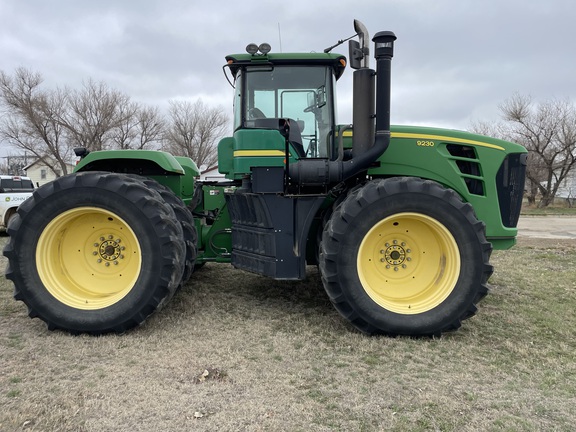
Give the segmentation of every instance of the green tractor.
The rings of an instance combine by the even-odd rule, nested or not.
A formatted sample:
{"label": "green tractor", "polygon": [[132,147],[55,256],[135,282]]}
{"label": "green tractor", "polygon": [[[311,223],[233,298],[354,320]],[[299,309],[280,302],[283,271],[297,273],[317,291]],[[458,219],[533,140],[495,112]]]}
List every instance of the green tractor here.
{"label": "green tractor", "polygon": [[326,292],[340,314],[365,334],[436,336],[458,328],[463,320],[475,314],[477,304],[488,292],[487,282],[494,268],[488,263],[492,249],[507,249],[515,245],[526,167],[526,150],[517,144],[460,131],[410,126],[390,126],[390,68],[396,36],[391,32],[379,32],[373,37],[376,70],[369,68],[369,36],[365,27],[355,20],[356,39],[349,42],[349,62],[353,70],[353,125],[336,124],[335,84],[346,69],[348,58],[327,50],[323,53],[271,53],[269,44],[247,46],[247,53],[227,56],[224,71],[234,89],[234,134],[218,142],[218,165],[224,181],[198,182],[199,170],[192,160],[163,152],[130,150],[89,152],[79,148],[80,161],[73,173],[37,189],[21,207],[8,229],[10,240],[3,252],[9,261],[5,276],[15,284],[15,298],[27,304],[30,316],[44,320],[49,328],[91,334],[123,332],[138,325],[168,301],[180,286],[186,284],[196,269],[209,262],[231,263],[234,267],[281,280],[304,280],[308,265],[318,265]]}

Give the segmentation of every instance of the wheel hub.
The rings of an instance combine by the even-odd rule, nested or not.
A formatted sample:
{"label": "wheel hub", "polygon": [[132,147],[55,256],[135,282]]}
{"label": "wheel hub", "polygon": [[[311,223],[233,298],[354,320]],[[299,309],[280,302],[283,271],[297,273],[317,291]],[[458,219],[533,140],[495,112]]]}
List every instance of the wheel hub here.
{"label": "wheel hub", "polygon": [[411,249],[406,246],[408,245],[404,242],[400,242],[397,240],[393,240],[393,241],[385,243],[385,248],[379,252],[385,256],[379,261],[385,263],[386,269],[394,269],[394,271],[398,271],[400,268],[407,269],[407,262],[411,261],[411,257],[407,255],[411,254]]}
{"label": "wheel hub", "polygon": [[123,251],[125,250],[125,247],[120,244],[122,240],[119,238],[114,239],[114,236],[110,235],[106,238],[103,236],[93,243],[95,249],[92,254],[97,257],[97,263],[99,264],[103,262],[107,265],[110,265],[110,263],[117,265],[119,259],[124,259]]}

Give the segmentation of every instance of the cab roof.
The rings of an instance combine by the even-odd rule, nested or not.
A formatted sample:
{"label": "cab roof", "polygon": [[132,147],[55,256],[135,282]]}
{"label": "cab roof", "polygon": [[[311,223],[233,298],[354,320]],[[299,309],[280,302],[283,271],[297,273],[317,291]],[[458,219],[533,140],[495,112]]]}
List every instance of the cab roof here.
{"label": "cab roof", "polygon": [[235,78],[239,70],[243,67],[252,65],[257,66],[269,65],[270,66],[284,66],[288,65],[303,66],[325,66],[332,67],[336,79],[341,77],[345,69],[347,62],[346,57],[340,54],[324,53],[271,53],[264,55],[253,55],[245,53],[243,54],[232,54],[225,57],[227,65]]}

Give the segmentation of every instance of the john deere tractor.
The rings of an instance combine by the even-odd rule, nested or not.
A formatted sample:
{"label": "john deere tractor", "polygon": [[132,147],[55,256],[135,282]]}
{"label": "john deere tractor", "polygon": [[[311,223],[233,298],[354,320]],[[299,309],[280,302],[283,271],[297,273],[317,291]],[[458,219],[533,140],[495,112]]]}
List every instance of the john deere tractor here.
{"label": "john deere tractor", "polygon": [[[230,263],[236,268],[282,280],[305,279],[307,266],[318,265],[327,295],[340,314],[365,334],[435,336],[458,328],[463,320],[475,314],[477,304],[488,292],[487,282],[494,268],[488,263],[492,249],[507,249],[515,244],[525,174],[526,150],[517,144],[460,131],[410,126],[390,126],[390,69],[396,35],[382,31],[373,37],[376,68],[369,68],[369,36],[365,27],[355,20],[356,40],[349,41],[349,59],[328,49],[322,53],[272,53],[268,44],[249,44],[247,53],[227,55],[224,71],[234,90],[233,134],[218,143],[218,166],[226,181],[201,183],[197,166],[191,159],[157,151],[124,150],[91,152],[78,148],[81,159],[74,173],[38,188],[21,207],[7,230],[11,239],[3,252],[9,261],[5,276],[15,284],[15,298],[27,304],[30,316],[44,320],[49,328],[91,334],[122,332],[138,325],[168,301],[180,286],[186,285],[196,269],[209,262]],[[353,70],[353,125],[339,125],[336,121],[335,85],[349,64]]]}

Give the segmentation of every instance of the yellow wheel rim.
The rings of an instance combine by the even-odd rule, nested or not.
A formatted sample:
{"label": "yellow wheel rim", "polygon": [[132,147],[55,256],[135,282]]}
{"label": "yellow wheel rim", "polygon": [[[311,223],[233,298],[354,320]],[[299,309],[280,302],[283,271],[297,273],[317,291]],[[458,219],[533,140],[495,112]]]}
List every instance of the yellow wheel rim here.
{"label": "yellow wheel rim", "polygon": [[36,252],[36,264],[40,278],[47,289],[58,301],[77,309],[92,310],[104,308],[116,303],[127,295],[133,287],[140,273],[142,262],[140,246],[136,236],[128,224],[112,212],[97,207],[81,207],[61,213],[49,223],[43,231],[38,241]]}
{"label": "yellow wheel rim", "polygon": [[439,222],[433,218],[417,213],[399,213],[382,220],[372,227],[361,242],[357,259],[358,272],[362,286],[371,299],[387,310],[402,314],[418,314],[434,309],[446,299],[455,287],[459,277],[461,265],[458,245],[450,232]]}

